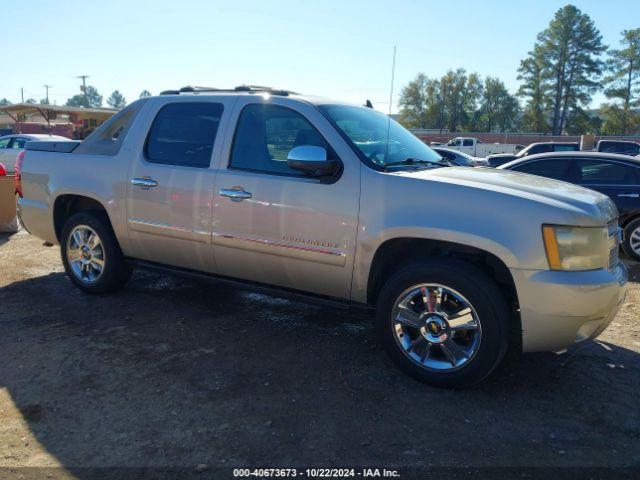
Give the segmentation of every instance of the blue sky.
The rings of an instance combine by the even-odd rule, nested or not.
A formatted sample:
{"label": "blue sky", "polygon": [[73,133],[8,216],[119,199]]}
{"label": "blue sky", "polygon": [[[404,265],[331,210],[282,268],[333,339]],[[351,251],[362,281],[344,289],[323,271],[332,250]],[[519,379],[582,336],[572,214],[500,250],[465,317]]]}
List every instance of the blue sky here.
{"label": "blue sky", "polygon": [[[43,84],[51,84],[50,99],[60,104],[79,91],[77,75],[89,74],[88,84],[95,85],[105,98],[117,87],[131,101],[144,89],[157,92],[190,84],[225,87],[247,83],[265,85],[361,103],[368,97],[378,109],[387,110],[393,45],[397,46],[396,82],[393,111],[400,89],[419,72],[438,77],[451,68],[464,67],[470,72],[501,77],[512,91],[517,90],[517,66],[533,44],[536,34],[545,28],[555,11],[567,2],[548,0],[458,0],[454,2],[425,0],[361,1],[334,0],[314,1],[224,1],[186,0],[124,1],[31,0],[2,2],[4,60],[0,77],[0,96],[15,102],[20,100],[20,87],[24,87],[25,97],[43,98]],[[588,0],[572,2],[595,21],[607,44],[617,46],[621,30],[640,27],[640,8],[637,0]]]}

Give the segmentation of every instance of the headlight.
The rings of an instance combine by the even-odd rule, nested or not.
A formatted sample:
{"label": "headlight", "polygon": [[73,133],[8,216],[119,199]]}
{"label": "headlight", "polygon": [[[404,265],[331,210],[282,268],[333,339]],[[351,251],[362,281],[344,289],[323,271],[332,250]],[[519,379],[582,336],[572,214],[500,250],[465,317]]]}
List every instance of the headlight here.
{"label": "headlight", "polygon": [[551,269],[575,271],[608,268],[609,256],[609,247],[608,231],[606,227],[578,227],[543,225],[543,236],[547,258]]}

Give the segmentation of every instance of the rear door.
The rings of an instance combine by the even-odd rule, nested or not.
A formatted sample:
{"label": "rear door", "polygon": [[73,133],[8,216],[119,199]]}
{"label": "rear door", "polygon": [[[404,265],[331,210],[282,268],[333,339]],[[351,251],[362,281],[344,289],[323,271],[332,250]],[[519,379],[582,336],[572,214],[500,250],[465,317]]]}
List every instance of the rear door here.
{"label": "rear door", "polygon": [[[216,260],[220,273],[232,277],[335,297],[349,298],[355,249],[360,189],[360,161],[319,111],[312,105],[275,96],[268,98],[251,96],[239,98],[231,124],[235,125],[235,133],[226,136],[231,140],[220,160],[214,195],[213,243]],[[330,181],[322,181],[289,168],[286,161],[289,150],[300,145],[324,146],[330,155],[342,160],[342,172]]]}
{"label": "rear door", "polygon": [[464,152],[470,155],[475,156],[476,152],[476,148],[474,140],[470,138],[466,138],[462,140],[462,148],[460,148],[460,151]]}
{"label": "rear door", "polygon": [[215,271],[215,265],[211,251],[211,231],[213,188],[216,174],[210,163],[219,149],[219,139],[224,135],[223,118],[231,106],[231,100],[222,98],[202,100],[195,96],[182,98],[160,99],[156,102],[149,122],[150,126],[143,147],[135,150],[133,162],[129,174],[127,213],[127,221],[132,257],[195,270],[211,272]]}

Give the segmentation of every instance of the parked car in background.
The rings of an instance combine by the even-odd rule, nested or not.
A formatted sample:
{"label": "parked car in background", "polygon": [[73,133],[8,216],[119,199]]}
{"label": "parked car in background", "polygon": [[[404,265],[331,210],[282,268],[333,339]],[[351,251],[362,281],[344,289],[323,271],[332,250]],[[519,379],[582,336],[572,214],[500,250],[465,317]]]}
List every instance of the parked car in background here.
{"label": "parked car in background", "polygon": [[624,231],[623,249],[630,257],[640,260],[640,160],[625,155],[586,151],[576,152],[559,152],[528,156],[501,166],[500,169],[509,170],[532,174],[576,184],[602,193],[610,197],[615,203],[620,215],[620,224]]}
{"label": "parked car in background", "polygon": [[451,164],[457,166],[475,167],[480,166],[488,166],[489,164],[484,158],[474,157],[463,152],[441,147],[432,146],[431,148],[435,151]]}
{"label": "parked car in background", "polygon": [[491,155],[486,158],[490,166],[495,167],[499,166],[517,159],[531,155],[550,152],[573,151],[579,150],[579,142],[537,142],[529,145],[515,154],[497,154]]}
{"label": "parked car in background", "polygon": [[610,140],[601,140],[597,142],[596,150],[600,152],[615,153],[631,156],[636,156],[640,155],[640,144],[635,142],[630,141]]}
{"label": "parked car in background", "polygon": [[520,150],[524,146],[517,144],[485,143],[476,138],[470,137],[456,137],[448,142],[445,146],[450,149],[454,149],[475,157],[485,157],[492,154],[501,153],[514,153]]}
{"label": "parked car in background", "polygon": [[618,259],[618,215],[612,200],[597,192],[561,182],[492,169],[453,167],[395,120],[370,108],[276,90],[243,86],[233,90],[187,88],[133,102],[99,127],[83,142],[30,142],[19,159],[19,210],[23,225],[32,234],[59,246],[67,275],[80,290],[95,294],[111,292],[125,285],[134,266],[213,279],[240,287],[306,300],[375,311],[379,341],[399,367],[417,379],[439,386],[467,387],[484,379],[498,366],[508,348],[527,351],[553,351],[599,335],[614,318],[625,297],[628,270]]}
{"label": "parked car in background", "polygon": [[71,140],[63,136],[43,134],[13,134],[0,137],[0,162],[3,163],[8,174],[13,174],[18,153],[25,148],[26,142],[39,141],[66,141]]}

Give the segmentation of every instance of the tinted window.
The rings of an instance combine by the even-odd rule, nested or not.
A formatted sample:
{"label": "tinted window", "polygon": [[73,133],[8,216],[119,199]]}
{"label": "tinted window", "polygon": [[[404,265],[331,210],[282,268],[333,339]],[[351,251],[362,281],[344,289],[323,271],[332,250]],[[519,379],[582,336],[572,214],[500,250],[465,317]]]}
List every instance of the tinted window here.
{"label": "tinted window", "polygon": [[614,142],[600,141],[598,145],[598,151],[613,153],[617,153],[634,156],[638,155],[640,152],[640,145],[630,142]]}
{"label": "tinted window", "polygon": [[554,145],[554,151],[576,151],[578,150],[578,146],[576,145]]}
{"label": "tinted window", "polygon": [[463,146],[473,146],[473,140],[471,139],[465,139],[463,142]]}
{"label": "tinted window", "polygon": [[137,114],[147,100],[138,100],[123,109],[101,125],[88,136],[72,153],[77,154],[116,155],[119,151],[126,135]]}
{"label": "tinted window", "polygon": [[24,138],[14,138],[11,142],[9,146],[6,148],[17,149],[24,149],[26,144],[28,140]]}
{"label": "tinted window", "polygon": [[552,151],[552,146],[547,144],[541,144],[537,145],[533,145],[527,150],[527,154],[530,155],[541,153],[549,152]]}
{"label": "tinted window", "polygon": [[578,160],[577,163],[581,178],[580,183],[586,185],[638,185],[637,168],[620,163],[594,160]]}
{"label": "tinted window", "polygon": [[7,148],[8,145],[11,140],[11,138],[6,138],[8,139],[1,139],[0,142],[0,148]]}
{"label": "tinted window", "polygon": [[207,168],[210,164],[213,147],[223,109],[223,105],[219,103],[204,103],[187,102],[183,103],[172,103],[162,107],[156,116],[150,130],[146,150],[148,162],[203,168]]}
{"label": "tinted window", "polygon": [[559,180],[565,180],[564,173],[567,166],[566,160],[558,159],[550,159],[548,160],[542,160],[529,162],[514,167],[513,170],[517,171],[546,177]]}
{"label": "tinted window", "polygon": [[302,176],[301,172],[289,168],[287,164],[287,157],[290,150],[297,146],[306,145],[316,146],[325,148],[330,157],[331,152],[328,144],[318,131],[302,116],[289,108],[266,104],[250,104],[243,109],[236,130],[230,162],[230,167],[270,173]]}

